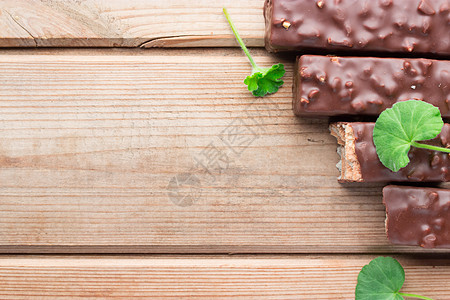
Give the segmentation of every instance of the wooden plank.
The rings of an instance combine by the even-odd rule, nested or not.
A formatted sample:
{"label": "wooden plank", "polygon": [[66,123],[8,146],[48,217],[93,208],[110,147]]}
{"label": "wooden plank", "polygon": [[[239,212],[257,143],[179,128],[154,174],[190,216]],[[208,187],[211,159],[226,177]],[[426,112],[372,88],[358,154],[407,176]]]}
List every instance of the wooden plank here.
{"label": "wooden plank", "polygon": [[[217,299],[221,298],[246,299],[353,299],[357,275],[362,267],[374,257],[364,256],[299,256],[281,257],[277,256],[259,257],[145,257],[48,257],[9,256],[0,258],[0,298],[5,299],[43,298],[48,299],[88,298],[109,298],[148,297],[162,299]],[[416,293],[438,299],[448,299],[450,287],[447,283],[450,275],[450,260],[414,258],[400,258],[399,261],[405,266],[406,280],[403,291]]]}
{"label": "wooden plank", "polygon": [[0,8],[0,47],[13,47],[17,46],[26,47],[32,47],[37,46],[32,38],[31,40],[29,34],[21,25],[17,23],[15,18],[10,14],[6,11]]}
{"label": "wooden plank", "polygon": [[[381,202],[381,185],[356,184],[338,185],[336,142],[328,133],[328,120],[299,119],[294,116],[291,107],[292,61],[285,60],[287,71],[285,86],[275,95],[260,99],[252,97],[242,82],[251,69],[245,57],[237,50],[198,51],[158,50],[141,51],[95,50],[63,51],[0,51],[0,207],[0,250],[4,252],[135,252],[166,252],[335,253],[375,253],[424,251],[419,248],[392,247],[388,244],[384,231],[384,208]],[[255,51],[255,60],[265,67],[278,60],[262,51]]]}
{"label": "wooden plank", "polygon": [[35,0],[3,0],[0,7],[0,47],[162,47],[192,47],[233,46],[237,45],[222,12],[222,7],[228,8],[242,36],[249,46],[263,46],[264,24],[262,0],[235,1],[231,0],[200,0],[193,2],[178,0],[154,1],[95,0],[75,1]]}

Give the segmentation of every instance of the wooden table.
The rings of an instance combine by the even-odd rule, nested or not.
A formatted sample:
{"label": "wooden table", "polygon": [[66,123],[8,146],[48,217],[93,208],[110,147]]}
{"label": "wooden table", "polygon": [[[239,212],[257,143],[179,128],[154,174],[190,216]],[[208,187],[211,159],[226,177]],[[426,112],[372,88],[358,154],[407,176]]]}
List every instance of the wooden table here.
{"label": "wooden table", "polygon": [[263,47],[263,0],[197,0],[193,8],[182,0],[148,1],[98,0],[3,0],[0,4],[0,70],[0,256],[0,299],[129,297],[184,298],[325,299],[352,299],[358,271],[373,258],[382,254],[396,257],[405,267],[407,279],[403,290],[439,299],[450,299],[450,252],[391,246],[385,236],[381,184],[338,185],[336,142],[329,134],[326,120],[295,118],[291,109],[293,59],[271,56],[263,49],[251,48],[256,61],[264,67],[282,61],[287,69],[285,86],[276,94],[262,99],[251,96],[242,81],[251,71],[245,56],[238,49],[220,9],[226,5],[248,46]]}

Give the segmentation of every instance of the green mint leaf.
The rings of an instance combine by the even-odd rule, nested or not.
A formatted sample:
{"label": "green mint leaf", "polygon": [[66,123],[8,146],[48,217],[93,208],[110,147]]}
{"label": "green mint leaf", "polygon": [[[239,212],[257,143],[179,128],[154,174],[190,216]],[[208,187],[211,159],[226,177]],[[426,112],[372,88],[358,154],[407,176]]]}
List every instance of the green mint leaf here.
{"label": "green mint leaf", "polygon": [[398,261],[390,257],[377,257],[368,264],[363,267],[358,276],[355,292],[355,300],[403,300],[404,298],[399,292],[405,280],[405,273],[403,268]]}
{"label": "green mint leaf", "polygon": [[416,100],[409,100],[394,104],[393,107],[382,112],[376,122],[373,133],[373,139],[379,159],[384,166],[395,172],[406,166],[409,162],[408,152],[412,146],[447,152],[445,148],[434,147],[427,145],[416,143],[419,141],[433,139],[439,134],[443,127],[443,123],[439,109],[428,103]]}
{"label": "green mint leaf", "polygon": [[253,70],[252,74],[245,79],[244,82],[248,87],[248,90],[251,91],[254,96],[258,97],[262,97],[268,94],[275,93],[284,83],[281,79],[285,73],[284,64],[276,64],[269,68],[262,68],[258,67],[248,50],[240,36],[237,30],[228,13],[226,8],[223,8],[223,12],[235,36],[237,41],[244,52],[248,58],[252,66]]}
{"label": "green mint leaf", "polygon": [[281,80],[285,73],[284,64],[276,64],[269,68],[261,69],[261,68],[245,79],[244,82],[248,87],[248,90],[252,92],[254,96],[258,97],[262,97],[269,93],[273,93],[277,92],[279,88],[284,84],[283,80]]}
{"label": "green mint leaf", "polygon": [[357,283],[355,290],[355,300],[404,300],[404,297],[409,297],[426,300],[433,300],[431,298],[414,294],[404,293],[400,292],[405,280],[405,273],[403,268],[398,261],[390,257],[377,257],[368,264],[363,267],[358,276]]}

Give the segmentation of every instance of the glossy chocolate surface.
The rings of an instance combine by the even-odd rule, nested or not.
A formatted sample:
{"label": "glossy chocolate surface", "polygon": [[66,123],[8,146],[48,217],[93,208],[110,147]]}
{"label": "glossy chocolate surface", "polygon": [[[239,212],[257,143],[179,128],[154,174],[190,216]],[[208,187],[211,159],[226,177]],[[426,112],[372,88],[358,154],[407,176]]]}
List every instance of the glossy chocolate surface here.
{"label": "glossy chocolate surface", "polygon": [[399,186],[388,186],[383,189],[383,203],[385,204],[387,217],[386,226],[387,235],[391,243],[399,245],[421,246],[427,248],[450,248],[450,190],[433,188],[426,188]]}
{"label": "glossy chocolate surface", "polygon": [[317,48],[333,50],[401,52],[399,53],[431,53],[445,55],[450,54],[450,0],[266,0],[264,12],[266,23],[265,41],[267,50],[274,52],[288,50],[301,50],[305,48]]}
{"label": "glossy chocolate surface", "polygon": [[424,100],[439,108],[443,117],[450,117],[450,61],[421,59],[385,58],[361,57],[337,57],[305,55],[297,59],[293,90],[294,94],[293,105],[294,112],[301,116],[369,115],[375,116],[399,101],[414,99]]}
{"label": "glossy chocolate surface", "polygon": [[[410,163],[405,167],[401,169],[397,172],[393,172],[382,165],[378,158],[373,140],[373,133],[374,123],[364,123],[357,122],[353,123],[348,123],[353,128],[355,139],[355,148],[358,161],[360,164],[363,181],[370,182],[397,181],[436,182],[443,182],[450,181],[450,176],[449,172],[450,166],[450,159],[449,154],[441,152],[412,147],[409,153]],[[427,143],[443,147],[450,147],[450,124],[444,124],[441,134],[436,138]]]}

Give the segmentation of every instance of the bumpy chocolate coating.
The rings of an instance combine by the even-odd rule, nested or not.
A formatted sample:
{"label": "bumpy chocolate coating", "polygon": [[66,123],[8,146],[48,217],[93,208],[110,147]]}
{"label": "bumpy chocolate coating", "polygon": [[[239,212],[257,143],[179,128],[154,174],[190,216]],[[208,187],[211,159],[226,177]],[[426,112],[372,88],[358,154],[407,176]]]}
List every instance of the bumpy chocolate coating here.
{"label": "bumpy chocolate coating", "polygon": [[[374,123],[368,123],[357,122],[350,123],[353,129],[355,138],[355,150],[358,161],[360,164],[363,181],[370,182],[401,181],[426,182],[445,182],[450,181],[450,159],[449,154],[441,152],[411,147],[409,153],[410,163],[405,167],[401,169],[397,172],[393,172],[382,165],[378,158],[373,140],[373,133]],[[445,124],[439,136],[427,143],[443,147],[450,147],[450,124]]]}
{"label": "bumpy chocolate coating", "polygon": [[267,50],[274,52],[288,50],[301,50],[305,48],[317,48],[335,50],[355,50],[416,53],[429,53],[445,55],[450,54],[450,0],[301,0],[266,0],[264,12],[266,23],[265,39]]}
{"label": "bumpy chocolate coating", "polygon": [[386,186],[383,190],[383,203],[385,204],[387,217],[386,226],[386,232],[391,243],[399,245],[421,246],[427,248],[450,248],[450,190],[433,188],[424,188],[400,186]]}
{"label": "bumpy chocolate coating", "polygon": [[336,57],[305,55],[297,58],[293,90],[294,94],[293,105],[294,112],[301,116],[369,115],[377,115],[397,102],[412,99],[418,99],[430,103],[439,108],[443,117],[450,117],[450,61],[421,59],[380,58],[368,57]]}

